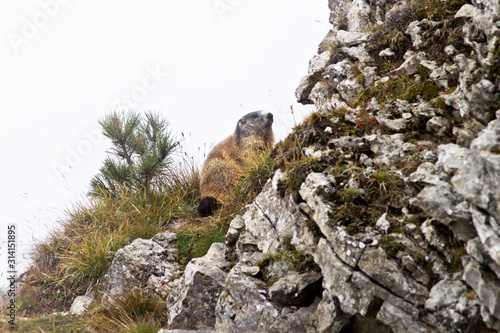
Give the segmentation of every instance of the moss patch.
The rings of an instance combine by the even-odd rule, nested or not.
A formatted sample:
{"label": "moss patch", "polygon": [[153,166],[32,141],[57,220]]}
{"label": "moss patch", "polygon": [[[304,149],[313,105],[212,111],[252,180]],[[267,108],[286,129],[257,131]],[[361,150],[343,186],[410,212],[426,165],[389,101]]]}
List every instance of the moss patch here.
{"label": "moss patch", "polygon": [[259,277],[270,286],[280,278],[286,275],[290,271],[295,271],[300,273],[316,271],[319,272],[320,270],[319,266],[316,264],[311,256],[302,254],[295,249],[293,250],[288,250],[271,253],[265,253],[263,259],[257,264],[260,269]]}

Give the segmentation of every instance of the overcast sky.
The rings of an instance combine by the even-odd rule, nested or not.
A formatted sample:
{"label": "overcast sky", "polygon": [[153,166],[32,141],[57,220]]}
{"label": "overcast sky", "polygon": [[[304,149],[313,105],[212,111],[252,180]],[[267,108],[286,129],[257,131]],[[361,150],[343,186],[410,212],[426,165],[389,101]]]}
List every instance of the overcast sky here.
{"label": "overcast sky", "polygon": [[0,135],[1,149],[1,186],[0,267],[5,274],[7,225],[15,223],[18,228],[18,248],[23,258],[31,243],[45,236],[72,205],[85,200],[85,194],[91,177],[96,174],[105,156],[109,143],[101,137],[98,120],[114,109],[154,110],[162,113],[170,122],[172,132],[185,139],[185,146],[200,162],[211,146],[231,134],[239,118],[246,113],[256,110],[267,110],[275,114],[274,131],[279,141],[311,110],[296,104],[294,93],[301,77],[306,75],[308,62],[329,29],[327,0],[207,0],[185,1],[152,0],[140,1],[118,0],[99,1],[91,0],[25,0],[0,2],[0,105],[2,118]]}

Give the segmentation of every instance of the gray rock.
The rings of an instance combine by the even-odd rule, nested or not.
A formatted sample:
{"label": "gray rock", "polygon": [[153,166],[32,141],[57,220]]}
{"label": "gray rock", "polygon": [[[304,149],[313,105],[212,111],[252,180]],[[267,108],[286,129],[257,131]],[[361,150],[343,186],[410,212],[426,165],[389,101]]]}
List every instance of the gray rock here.
{"label": "gray rock", "polygon": [[458,302],[459,298],[463,296],[467,291],[466,285],[462,282],[457,280],[453,280],[443,279],[434,286],[431,290],[428,298],[425,303],[425,308],[433,311],[438,310],[446,306],[454,305]]}
{"label": "gray rock", "polygon": [[386,49],[385,49],[381,51],[380,50],[379,56],[382,57],[392,57],[396,54],[389,48],[388,48]]}
{"label": "gray rock", "polygon": [[337,89],[342,97],[348,105],[353,105],[356,100],[358,95],[362,90],[363,86],[359,80],[355,76],[351,76],[341,81],[337,86]]}
{"label": "gray rock", "polygon": [[365,138],[370,144],[371,149],[375,155],[374,161],[376,165],[390,167],[394,161],[400,160],[405,155],[403,147],[404,143],[403,139],[403,135],[398,133],[399,134],[387,135],[375,135],[365,136]]}
{"label": "gray rock", "polygon": [[428,214],[449,227],[459,239],[466,241],[476,237],[477,233],[471,223],[471,217],[468,203],[454,191],[451,185],[443,181],[439,181],[435,186],[428,186],[423,189],[412,202],[421,208]]}
{"label": "gray rock", "polygon": [[[176,235],[171,233],[166,233],[165,235],[157,236],[156,241],[150,240],[138,239],[134,240],[131,244],[117,251],[107,274],[108,280],[108,287],[103,297],[104,301],[113,304],[115,298],[121,296],[126,292],[134,291],[134,289],[147,287],[148,281],[151,277],[159,277],[170,276],[179,268],[173,255],[176,251],[173,240],[176,239]],[[169,248],[165,248],[158,243],[168,244]],[[161,242],[168,239],[173,241]]]}
{"label": "gray rock", "polygon": [[433,22],[426,19],[423,19],[425,20],[411,22],[408,26],[405,32],[410,35],[412,40],[413,46],[414,48],[419,49],[424,44],[423,35],[422,37],[423,32],[429,29],[436,27],[438,24],[437,22]]}
{"label": "gray rock", "polygon": [[74,300],[69,311],[70,315],[81,315],[85,313],[88,309],[93,300],[93,298],[85,296],[77,296]]}
{"label": "gray rock", "polygon": [[480,299],[482,308],[481,313],[483,320],[489,324],[489,326],[495,329],[500,329],[500,281],[491,273],[486,271],[473,259],[467,256],[463,258],[464,271],[463,276],[464,281],[476,291]]}
{"label": "gray rock", "polygon": [[342,47],[342,51],[343,51],[350,56],[354,58],[358,59],[358,61],[362,63],[366,63],[373,59],[371,57],[369,54],[366,50],[364,44],[361,44],[361,45],[353,47]]}
{"label": "gray rock", "polygon": [[321,281],[322,277],[321,273],[313,272],[303,273],[301,274],[293,270],[273,284],[269,289],[269,295],[271,300],[288,305],[302,305],[311,295],[315,295],[321,288]]}
{"label": "gray rock", "polygon": [[[472,141],[470,152],[464,162],[451,181],[456,191],[470,202],[489,213],[497,225],[500,218],[500,155],[496,152],[500,147],[500,121],[496,120],[491,122],[488,126],[476,139]],[[494,232],[498,233],[499,229]]]}
{"label": "gray rock", "polygon": [[384,213],[377,221],[375,226],[385,233],[387,232],[390,226],[390,222],[386,219],[387,213]]}
{"label": "gray rock", "polygon": [[436,164],[436,168],[442,170],[448,174],[454,174],[463,164],[469,152],[467,148],[462,147],[455,144],[445,144],[437,147],[438,160]]}
{"label": "gray rock", "polygon": [[435,173],[436,169],[435,165],[429,162],[425,162],[420,165],[415,172],[411,174],[408,178],[409,181],[417,183],[422,183],[432,185],[437,185],[441,184],[441,179]]}
{"label": "gray rock", "polygon": [[337,32],[337,36],[336,37],[338,42],[343,45],[348,46],[355,46],[367,41],[369,34],[365,33],[357,32],[351,32],[347,31],[341,30]]}
{"label": "gray rock", "polygon": [[239,274],[238,264],[230,272],[225,283],[226,287],[220,296],[217,303],[216,312],[217,319],[215,328],[217,332],[282,332],[288,330],[300,332],[313,331],[314,326],[313,321],[313,316],[317,306],[317,302],[308,307],[297,309],[286,308],[286,310],[280,305],[270,302],[266,297],[267,293],[265,284],[261,281],[255,278]]}
{"label": "gray rock", "polygon": [[227,273],[223,270],[230,264],[224,259],[225,245],[220,243],[214,243],[204,257],[194,259],[189,262],[182,277],[174,282],[174,285],[167,297],[167,307],[169,311],[168,323],[170,328],[189,329],[209,329],[215,327],[215,307],[220,294],[222,292]]}
{"label": "gray rock", "polygon": [[348,26],[348,30],[354,32],[361,32],[365,30],[370,27],[371,21],[370,19],[371,15],[371,8],[369,4],[363,0],[353,0],[349,8],[349,13],[348,11],[347,18],[349,23]]}
{"label": "gray rock", "polygon": [[418,72],[419,65],[421,61],[425,60],[426,56],[424,52],[415,53],[414,51],[407,51],[404,56],[405,61],[396,69],[391,72],[391,74],[401,74],[410,76]]}
{"label": "gray rock", "polygon": [[410,315],[404,311],[400,308],[388,302],[384,302],[377,314],[377,318],[382,322],[388,326],[396,333],[408,333],[412,332],[419,333],[423,333],[434,332],[435,330],[431,327],[425,323],[416,320]]}
{"label": "gray rock", "polygon": [[329,65],[331,56],[331,51],[327,50],[319,55],[314,56],[310,61],[309,65],[308,74],[311,75],[319,73],[324,71],[327,66]]}
{"label": "gray rock", "polygon": [[440,136],[441,137],[449,135],[451,132],[451,122],[446,118],[437,116],[432,118],[427,122],[426,126],[426,130],[434,135]]}
{"label": "gray rock", "polygon": [[368,247],[364,252],[360,259],[358,265],[361,270],[373,279],[407,301],[408,301],[417,305],[424,303],[428,295],[428,291],[426,287],[415,281],[406,277],[401,271],[397,264],[392,260],[386,258],[386,252],[381,248],[374,248]]}
{"label": "gray rock", "polygon": [[448,81],[450,77],[449,73],[447,72],[445,68],[440,67],[440,68],[433,69],[429,77],[437,86],[444,90],[448,90],[449,89],[448,85]]}

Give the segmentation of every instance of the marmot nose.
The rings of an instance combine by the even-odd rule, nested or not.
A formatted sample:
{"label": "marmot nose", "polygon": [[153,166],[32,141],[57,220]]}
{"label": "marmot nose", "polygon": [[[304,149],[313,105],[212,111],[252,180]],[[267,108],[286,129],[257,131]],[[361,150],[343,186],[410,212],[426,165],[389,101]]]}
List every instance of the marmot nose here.
{"label": "marmot nose", "polygon": [[272,123],[273,121],[273,115],[272,113],[268,113],[267,112],[266,117],[268,120],[269,121]]}

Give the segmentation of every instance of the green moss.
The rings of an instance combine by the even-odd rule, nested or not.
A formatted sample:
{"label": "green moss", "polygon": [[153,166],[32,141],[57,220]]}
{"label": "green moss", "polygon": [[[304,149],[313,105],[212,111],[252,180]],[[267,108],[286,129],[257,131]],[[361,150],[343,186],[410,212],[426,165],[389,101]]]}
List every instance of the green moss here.
{"label": "green moss", "polygon": [[419,68],[418,80],[413,76],[395,76],[384,83],[379,81],[378,83],[365,89],[358,95],[356,105],[361,105],[365,104],[374,97],[380,102],[385,103],[400,99],[413,103],[417,101],[417,97],[419,96],[425,100],[429,101],[437,97],[440,89],[432,80],[428,79],[428,75],[423,68]]}
{"label": "green moss", "polygon": [[434,106],[437,108],[444,110],[446,110],[447,106],[443,98],[439,97],[437,97],[434,101]]}
{"label": "green moss", "polygon": [[[256,265],[259,267],[260,271],[259,277],[270,286],[278,279],[286,275],[290,271],[295,271],[301,273],[315,271],[320,271],[320,269],[314,261],[314,260],[311,256],[302,254],[295,249],[280,251],[269,253],[265,253],[262,260]],[[276,271],[276,267],[280,267],[280,269]]]}
{"label": "green moss", "polygon": [[211,245],[216,242],[224,242],[226,233],[225,229],[219,229],[211,227],[205,230],[201,229],[194,231],[182,231],[177,233],[177,241],[176,245],[178,250],[178,261],[181,265],[185,265],[193,258],[201,257],[207,253]]}
{"label": "green moss", "polygon": [[489,153],[496,154],[500,154],[500,146],[496,146],[498,147],[494,147],[489,150],[491,152]]}
{"label": "green moss", "polygon": [[328,165],[325,161],[321,161],[311,157],[292,162],[287,165],[287,174],[284,181],[286,188],[294,197],[298,202],[299,191],[301,186],[305,180],[308,174],[312,172],[323,172]]}
{"label": "green moss", "polygon": [[402,227],[398,226],[396,227],[394,227],[391,231],[394,233],[402,233],[403,231]]}
{"label": "green moss", "polygon": [[412,256],[413,259],[416,263],[420,265],[424,265],[425,263],[425,256],[424,252],[420,249],[418,249]]}
{"label": "green moss", "polygon": [[396,259],[399,251],[404,251],[405,249],[404,245],[402,243],[395,241],[394,237],[390,235],[387,236],[383,238],[382,238],[380,242],[382,247],[385,251],[388,259],[393,258],[391,259]]}
{"label": "green moss", "polygon": [[418,226],[419,226],[429,218],[429,216],[424,213],[418,213],[416,214],[411,215],[406,219],[405,223],[410,224],[414,224]]}
{"label": "green moss", "polygon": [[346,228],[346,230],[349,235],[353,235],[359,232],[360,231],[360,227],[359,224],[354,222],[355,223],[350,223]]}
{"label": "green moss", "polygon": [[466,254],[465,248],[462,246],[458,246],[456,247],[451,249],[449,257],[447,261],[447,267],[449,271],[454,273],[459,272],[463,270],[462,262],[461,257]]}
{"label": "green moss", "polygon": [[474,290],[472,290],[468,292],[463,296],[466,298],[470,300],[472,300],[477,297],[477,292]]}

